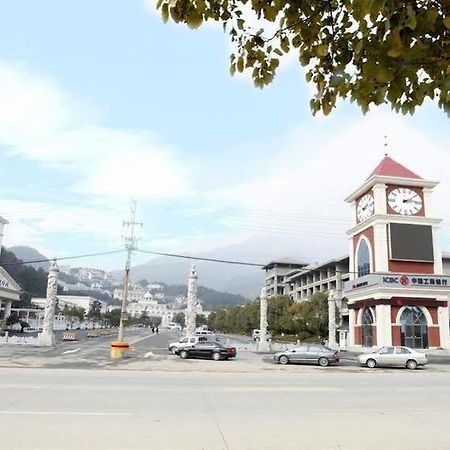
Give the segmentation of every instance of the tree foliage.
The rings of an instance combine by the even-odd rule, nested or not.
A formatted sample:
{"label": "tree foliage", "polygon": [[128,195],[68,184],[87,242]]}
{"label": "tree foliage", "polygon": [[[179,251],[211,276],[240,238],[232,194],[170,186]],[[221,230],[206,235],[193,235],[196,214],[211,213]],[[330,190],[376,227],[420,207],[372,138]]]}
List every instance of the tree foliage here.
{"label": "tree foliage", "polygon": [[23,264],[21,260],[17,258],[13,252],[9,251],[2,247],[0,255],[0,266],[3,266],[8,273],[20,286],[22,290],[20,297],[21,297],[21,301],[19,305],[13,304],[14,307],[19,306],[23,307],[31,304],[31,297],[45,297],[46,295],[48,273],[44,269],[40,268],[36,269],[31,266]]}
{"label": "tree foliage", "polygon": [[[268,302],[268,327],[273,335],[291,335],[303,341],[320,341],[326,338],[328,334],[328,306],[326,293],[316,293],[307,301],[295,304],[289,296],[279,296],[270,298]],[[240,306],[228,308],[222,308],[212,312],[208,319],[209,328],[228,333],[251,334],[253,329],[259,329],[259,301],[255,301]]]}
{"label": "tree foliage", "polygon": [[173,322],[176,323],[178,323],[183,329],[185,326],[185,314],[181,312],[179,312],[173,316]]}
{"label": "tree foliage", "polygon": [[321,110],[325,115],[330,113],[339,98],[355,100],[365,113],[371,104],[389,103],[396,112],[411,113],[427,98],[437,98],[438,106],[450,114],[450,0],[250,0],[158,0],[157,5],[164,21],[170,20],[187,24],[190,28],[197,28],[205,21],[210,20],[222,23],[233,44],[233,51],[230,57],[230,73],[250,71],[256,86],[262,88],[272,82],[283,56],[292,52],[306,69],[306,80],[315,84],[316,93],[310,103],[313,114]]}

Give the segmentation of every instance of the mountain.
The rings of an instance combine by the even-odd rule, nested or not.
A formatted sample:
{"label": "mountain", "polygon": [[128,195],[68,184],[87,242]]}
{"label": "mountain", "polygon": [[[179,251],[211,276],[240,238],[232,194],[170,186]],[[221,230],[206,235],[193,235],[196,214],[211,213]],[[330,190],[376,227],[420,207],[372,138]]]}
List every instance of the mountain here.
{"label": "mountain", "polygon": [[[156,257],[143,264],[133,266],[131,272],[131,278],[135,281],[146,279],[150,281],[159,281],[168,284],[186,284],[191,264],[195,263],[199,279],[199,284],[220,291],[239,294],[249,299],[257,298],[265,281],[265,272],[259,267],[200,261],[193,261],[168,257]],[[323,242],[323,247],[303,239],[289,236],[277,236],[260,234],[237,244],[219,247],[213,250],[193,255],[199,257],[234,260],[265,264],[275,259],[288,256],[301,261],[312,262],[303,255],[313,255],[317,258],[312,261],[319,260],[324,257],[332,257],[329,252],[332,247],[328,242]],[[341,254],[339,249],[336,254]]]}
{"label": "mountain", "polygon": [[[17,258],[23,261],[31,261],[38,260],[47,259],[47,257],[41,254],[39,251],[32,247],[26,246],[14,246],[7,249],[14,253]],[[44,270],[48,270],[50,266],[50,262],[46,261],[43,262],[27,264],[35,268],[43,268]]]}
{"label": "mountain", "polygon": [[[222,306],[234,306],[243,304],[247,302],[247,300],[244,296],[237,294],[233,294],[219,291],[202,286],[198,286],[198,297],[204,309],[210,311]],[[169,285],[162,283],[164,286],[164,291],[166,299],[168,299],[179,296],[186,296],[187,292],[187,285]]]}

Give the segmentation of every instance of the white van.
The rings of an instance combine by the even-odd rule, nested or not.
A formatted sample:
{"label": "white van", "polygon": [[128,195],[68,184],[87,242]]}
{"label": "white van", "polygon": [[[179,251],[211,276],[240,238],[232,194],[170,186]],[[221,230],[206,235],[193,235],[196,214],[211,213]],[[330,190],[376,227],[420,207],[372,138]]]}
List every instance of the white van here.
{"label": "white van", "polygon": [[207,342],[216,341],[217,339],[215,335],[213,333],[209,334],[203,335],[198,335],[194,337],[185,337],[180,339],[176,342],[169,343],[168,347],[169,351],[173,354],[177,354],[180,349],[184,348],[189,347],[199,342]]}

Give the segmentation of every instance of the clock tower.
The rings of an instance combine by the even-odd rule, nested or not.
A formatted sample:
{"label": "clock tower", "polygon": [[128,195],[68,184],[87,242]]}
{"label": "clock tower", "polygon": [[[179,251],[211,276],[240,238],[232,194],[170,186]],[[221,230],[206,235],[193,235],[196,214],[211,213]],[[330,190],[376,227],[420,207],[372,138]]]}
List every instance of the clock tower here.
{"label": "clock tower", "polygon": [[403,345],[415,348],[450,347],[448,300],[450,289],[450,278],[443,275],[442,256],[436,236],[442,219],[435,217],[432,207],[432,193],[438,182],[424,179],[386,155],[362,185],[345,200],[352,205],[354,225],[348,232],[350,252],[349,264],[350,279],[345,286],[345,294],[348,300],[349,314],[349,344],[367,347],[389,345]]}

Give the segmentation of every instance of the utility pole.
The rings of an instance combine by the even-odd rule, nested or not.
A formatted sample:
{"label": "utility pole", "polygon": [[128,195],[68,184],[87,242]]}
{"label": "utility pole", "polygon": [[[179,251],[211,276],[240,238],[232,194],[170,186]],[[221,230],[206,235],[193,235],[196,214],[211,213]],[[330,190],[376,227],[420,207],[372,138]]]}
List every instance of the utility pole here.
{"label": "utility pole", "polygon": [[125,269],[124,283],[123,296],[119,328],[118,337],[118,342],[123,342],[124,338],[124,323],[127,319],[128,292],[130,268],[131,268],[131,256],[133,251],[137,249],[137,242],[138,240],[135,234],[135,225],[143,226],[142,222],[136,222],[136,199],[131,199],[130,216],[129,220],[123,222],[123,226],[128,228],[128,233],[125,233],[124,238],[124,244],[127,251],[127,257]]}

